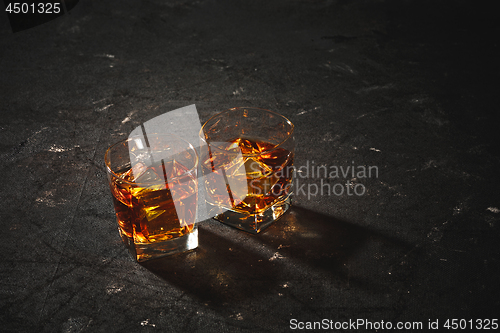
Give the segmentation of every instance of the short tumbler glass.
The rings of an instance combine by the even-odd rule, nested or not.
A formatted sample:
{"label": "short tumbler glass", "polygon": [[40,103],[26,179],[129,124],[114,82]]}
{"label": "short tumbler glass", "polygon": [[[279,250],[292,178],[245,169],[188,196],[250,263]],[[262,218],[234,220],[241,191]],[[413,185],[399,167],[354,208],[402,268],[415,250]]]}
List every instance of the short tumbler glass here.
{"label": "short tumbler glass", "polygon": [[197,180],[198,157],[193,145],[175,136],[154,134],[154,135],[132,137],[112,145],[105,154],[105,162],[120,234],[122,239],[138,262],[194,249],[198,246],[198,235],[196,222],[198,192]]}
{"label": "short tumbler glass", "polygon": [[294,150],[294,125],[282,115],[268,110],[250,107],[238,107],[229,109],[214,116],[203,125],[200,134],[200,163],[206,191],[208,213],[218,221],[251,233],[257,234],[281,217],[291,206],[293,191],[292,187]]}

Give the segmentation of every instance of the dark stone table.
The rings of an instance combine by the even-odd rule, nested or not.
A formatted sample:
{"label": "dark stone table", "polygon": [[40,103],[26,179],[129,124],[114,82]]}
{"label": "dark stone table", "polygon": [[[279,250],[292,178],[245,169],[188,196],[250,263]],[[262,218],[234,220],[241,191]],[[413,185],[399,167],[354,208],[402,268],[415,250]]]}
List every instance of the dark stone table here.
{"label": "dark stone table", "polygon": [[[0,145],[2,182],[0,220],[3,231],[0,266],[0,330],[7,332],[265,332],[297,331],[319,322],[332,331],[344,331],[340,324],[365,321],[356,331],[374,331],[386,324],[427,325],[437,322],[442,329],[448,319],[464,319],[461,324],[493,327],[500,314],[499,269],[500,217],[498,127],[499,55],[499,27],[494,10],[470,1],[340,1],[318,0],[267,1],[179,0],[133,0],[111,1],[81,0],[67,15],[13,34],[5,13],[0,14]],[[272,109],[288,117],[296,126],[296,166],[374,167],[372,175],[350,174],[328,177],[309,174],[297,178],[301,186],[290,212],[260,235],[247,234],[210,220],[199,223],[200,246],[197,250],[138,265],[119,239],[103,161],[105,149],[144,122],[166,112],[195,103],[202,122],[218,112],[233,106],[254,106]],[[337,193],[327,193],[324,184],[337,185]]]}

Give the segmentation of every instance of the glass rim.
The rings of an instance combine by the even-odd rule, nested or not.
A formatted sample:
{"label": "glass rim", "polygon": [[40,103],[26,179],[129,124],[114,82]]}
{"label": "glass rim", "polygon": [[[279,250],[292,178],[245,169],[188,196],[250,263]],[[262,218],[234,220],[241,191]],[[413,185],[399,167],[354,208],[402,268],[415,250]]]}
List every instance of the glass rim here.
{"label": "glass rim", "polygon": [[[133,139],[139,138],[144,139],[144,136],[141,136],[137,136],[129,137],[116,142],[108,147],[104,155],[104,159],[107,172],[114,177],[119,179],[123,182],[127,184],[136,185],[154,185],[159,183],[157,182],[133,182],[126,180],[122,178],[113,171],[110,167],[109,155],[112,149],[116,147],[121,144],[131,141]],[[169,182],[185,176],[186,175],[191,174],[198,169],[199,159],[197,151],[191,143],[183,139],[176,135],[167,133],[153,133],[148,136],[168,136],[173,137],[187,144],[189,148],[194,152],[195,161],[194,162],[194,166],[182,174],[168,179]]]}
{"label": "glass rim", "polygon": [[203,140],[208,146],[208,143],[206,139],[204,130],[208,123],[217,117],[223,114],[242,109],[252,109],[266,112],[272,114],[281,118],[291,127],[290,132],[286,137],[272,148],[258,153],[251,154],[247,153],[235,152],[228,151],[216,146],[209,146],[227,154],[240,154],[245,157],[258,156],[271,152],[279,148],[287,141],[292,137],[294,133],[295,125],[287,118],[281,114],[277,112],[267,109],[256,107],[232,107],[234,108],[227,109],[216,114],[209,118],[202,126],[199,133],[199,138]]}

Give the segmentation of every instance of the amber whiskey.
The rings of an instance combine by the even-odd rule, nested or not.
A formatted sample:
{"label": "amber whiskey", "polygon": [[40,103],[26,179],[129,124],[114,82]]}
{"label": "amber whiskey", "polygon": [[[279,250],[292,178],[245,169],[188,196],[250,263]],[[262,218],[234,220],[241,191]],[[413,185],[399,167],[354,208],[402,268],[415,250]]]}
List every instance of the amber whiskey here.
{"label": "amber whiskey", "polygon": [[[207,191],[207,202],[212,206],[226,209],[232,212],[242,214],[242,221],[251,215],[258,216],[289,197],[292,189],[293,163],[293,153],[288,150],[274,144],[256,139],[242,138],[237,138],[227,142],[209,146],[205,155],[202,159],[202,171],[205,178],[205,184]],[[227,218],[228,213],[225,217],[218,216],[219,220]],[[251,221],[260,221],[258,217]]]}
{"label": "amber whiskey", "polygon": [[196,217],[197,197],[197,185],[196,176],[188,173],[188,169],[174,160],[167,163],[160,161],[149,166],[139,163],[128,167],[116,173],[119,177],[114,177],[110,183],[111,190],[119,227],[123,236],[133,239],[134,243],[153,243],[181,237],[193,231]]}

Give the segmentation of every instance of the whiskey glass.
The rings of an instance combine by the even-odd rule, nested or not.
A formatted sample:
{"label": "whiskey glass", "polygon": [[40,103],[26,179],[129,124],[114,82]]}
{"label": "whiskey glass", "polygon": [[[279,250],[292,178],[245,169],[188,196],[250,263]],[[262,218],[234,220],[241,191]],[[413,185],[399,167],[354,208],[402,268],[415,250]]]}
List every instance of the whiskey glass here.
{"label": "whiskey glass", "polygon": [[205,188],[208,214],[218,221],[248,232],[257,234],[281,217],[291,207],[293,192],[292,183],[293,179],[294,141],[294,126],[287,118],[273,111],[251,107],[236,107],[222,112],[209,119],[200,129],[200,162]]}
{"label": "whiskey glass", "polygon": [[198,156],[193,146],[175,135],[150,134],[130,137],[109,147],[105,155],[105,163],[120,235],[134,257],[139,262],[194,249],[198,246],[198,234],[196,222],[198,190],[197,176]]}

